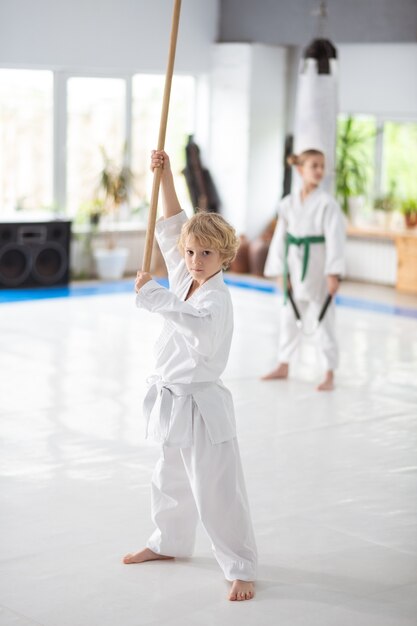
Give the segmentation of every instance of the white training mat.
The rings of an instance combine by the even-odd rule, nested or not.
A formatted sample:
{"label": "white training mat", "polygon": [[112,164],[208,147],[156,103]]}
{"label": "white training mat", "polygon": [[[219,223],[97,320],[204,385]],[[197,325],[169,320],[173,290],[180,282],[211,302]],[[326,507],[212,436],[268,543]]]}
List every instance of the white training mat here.
{"label": "white training mat", "polygon": [[[0,304],[1,348],[0,356],[1,506],[0,561],[0,626],[414,626],[417,612],[417,499],[416,390],[417,318],[382,311],[377,299],[398,298],[393,290],[364,286],[361,290],[343,282],[342,291],[352,306],[337,306],[337,330],[340,340],[341,360],[334,393],[316,393],[314,386],[320,379],[313,340],[306,337],[288,381],[263,382],[259,378],[276,364],[279,296],[250,289],[231,288],[235,312],[235,331],[230,360],[222,379],[234,396],[243,464],[259,552],[259,578],[255,600],[242,603],[227,602],[228,589],[204,531],[200,527],[194,558],[126,566],[120,561],[125,553],[141,548],[154,527],[150,518],[150,480],[159,450],[145,442],[141,402],[145,392],[145,379],[152,371],[154,342],[161,329],[161,318],[135,308],[133,293]],[[417,311],[417,298],[403,297],[390,303]]]}

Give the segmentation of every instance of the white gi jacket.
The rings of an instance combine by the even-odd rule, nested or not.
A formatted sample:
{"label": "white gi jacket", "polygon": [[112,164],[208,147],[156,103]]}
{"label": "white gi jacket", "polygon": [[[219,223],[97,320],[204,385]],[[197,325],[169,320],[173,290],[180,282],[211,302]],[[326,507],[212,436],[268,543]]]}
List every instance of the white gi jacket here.
{"label": "white gi jacket", "polygon": [[285,237],[287,232],[296,237],[301,237],[321,235],[325,235],[325,243],[318,243],[310,244],[309,262],[305,279],[301,281],[304,254],[304,246],[289,245],[288,254],[288,269],[295,298],[300,300],[315,301],[322,303],[326,293],[326,275],[332,274],[343,276],[345,272],[345,230],[341,210],[335,199],[326,192],[320,189],[315,189],[302,203],[299,191],[288,195],[280,202],[278,210],[279,214],[278,223],[269,250],[264,272],[265,276],[276,276],[284,274],[285,252]]}
{"label": "white gi jacket", "polygon": [[187,217],[183,211],[173,217],[156,222],[156,235],[168,269],[170,291],[151,280],[140,289],[136,298],[137,306],[162,315],[165,321],[162,332],[155,346],[156,375],[148,379],[149,389],[144,401],[144,411],[147,421],[147,437],[166,446],[187,447],[192,444],[192,432],[193,410],[197,409],[201,414],[213,445],[236,437],[236,429],[232,396],[219,379],[227,364],[233,331],[233,312],[231,298],[221,271],[206,282],[186,301],[185,300],[193,280],[177,247],[181,228]]}

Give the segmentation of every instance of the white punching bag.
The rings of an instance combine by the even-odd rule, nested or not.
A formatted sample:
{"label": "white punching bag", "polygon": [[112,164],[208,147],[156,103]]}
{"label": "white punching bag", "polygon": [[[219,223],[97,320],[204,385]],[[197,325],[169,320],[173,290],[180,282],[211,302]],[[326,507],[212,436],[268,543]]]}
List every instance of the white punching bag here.
{"label": "white punching bag", "polygon": [[[326,164],[326,174],[321,186],[330,193],[334,193],[335,179],[336,141],[338,106],[337,54],[334,46],[328,39],[315,39],[305,50],[301,62],[298,80],[294,124],[294,153],[298,154],[309,149],[316,149],[321,151],[325,154]],[[298,187],[300,183],[299,175],[295,173],[293,180],[293,189]]]}

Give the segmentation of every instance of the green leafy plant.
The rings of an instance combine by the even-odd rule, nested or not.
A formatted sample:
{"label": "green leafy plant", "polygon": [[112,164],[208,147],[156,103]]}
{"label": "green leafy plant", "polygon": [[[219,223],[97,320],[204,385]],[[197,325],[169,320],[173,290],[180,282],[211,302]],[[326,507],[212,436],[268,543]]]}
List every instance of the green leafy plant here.
{"label": "green leafy plant", "polygon": [[409,214],[413,213],[417,213],[417,199],[413,198],[407,198],[402,201],[401,205],[401,209],[402,213],[406,215]]}
{"label": "green leafy plant", "polygon": [[371,168],[371,162],[368,154],[370,143],[376,136],[376,131],[370,131],[363,126],[360,122],[352,117],[348,117],[338,121],[336,176],[336,194],[341,204],[343,212],[347,215],[349,214],[349,198],[355,196],[362,196],[366,194]]}
{"label": "green leafy plant", "polygon": [[81,204],[78,211],[77,217],[77,221],[82,223],[89,222],[92,227],[98,226],[100,218],[105,212],[105,208],[104,199],[96,197]]}
{"label": "green leafy plant", "polygon": [[402,201],[400,209],[404,216],[407,227],[415,227],[417,224],[417,198],[407,198]]}
{"label": "green leafy plant", "polygon": [[387,195],[379,197],[375,199],[373,207],[375,210],[379,210],[385,212],[392,212],[397,209],[399,201],[392,194],[387,194]]}

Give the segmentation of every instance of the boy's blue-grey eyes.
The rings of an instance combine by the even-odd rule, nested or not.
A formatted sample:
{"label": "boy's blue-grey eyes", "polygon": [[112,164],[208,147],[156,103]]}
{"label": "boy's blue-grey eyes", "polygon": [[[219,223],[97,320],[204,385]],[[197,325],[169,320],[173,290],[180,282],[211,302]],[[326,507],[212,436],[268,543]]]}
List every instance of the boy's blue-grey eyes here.
{"label": "boy's blue-grey eyes", "polygon": [[[194,251],[192,250],[186,250],[186,253],[191,256],[192,255],[194,254]],[[202,254],[206,256],[207,256],[212,252],[210,251],[203,251]]]}

